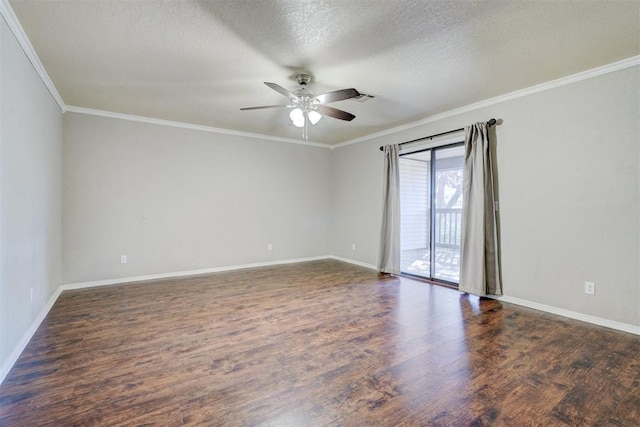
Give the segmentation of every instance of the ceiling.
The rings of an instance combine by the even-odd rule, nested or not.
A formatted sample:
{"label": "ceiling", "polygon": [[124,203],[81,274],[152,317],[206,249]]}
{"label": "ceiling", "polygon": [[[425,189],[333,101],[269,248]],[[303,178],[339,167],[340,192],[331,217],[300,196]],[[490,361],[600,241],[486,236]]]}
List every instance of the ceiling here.
{"label": "ceiling", "polygon": [[271,81],[291,90],[298,88],[293,76],[299,71],[307,71],[314,75],[310,87],[316,94],[353,87],[376,98],[363,102],[344,100],[330,105],[357,115],[351,123],[326,117],[309,130],[309,141],[336,144],[412,122],[459,107],[640,54],[640,1],[554,1],[314,0],[199,0],[8,0],[66,105],[301,140],[301,130],[291,125],[286,109],[239,111],[241,107],[286,103],[287,99],[262,83]]}

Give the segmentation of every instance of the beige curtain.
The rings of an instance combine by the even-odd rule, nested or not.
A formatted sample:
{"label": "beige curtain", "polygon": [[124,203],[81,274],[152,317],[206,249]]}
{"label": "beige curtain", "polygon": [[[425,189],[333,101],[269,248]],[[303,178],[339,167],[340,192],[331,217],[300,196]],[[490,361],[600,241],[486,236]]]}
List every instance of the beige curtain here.
{"label": "beige curtain", "polygon": [[462,224],[461,262],[459,290],[477,295],[502,295],[499,266],[497,228],[495,207],[492,163],[488,129],[486,123],[477,123],[465,128],[465,151],[463,185],[463,201]]}
{"label": "beige curtain", "polygon": [[399,146],[396,144],[384,146],[383,195],[383,208],[381,232],[378,266],[378,271],[383,273],[400,274],[400,206],[399,173]]}

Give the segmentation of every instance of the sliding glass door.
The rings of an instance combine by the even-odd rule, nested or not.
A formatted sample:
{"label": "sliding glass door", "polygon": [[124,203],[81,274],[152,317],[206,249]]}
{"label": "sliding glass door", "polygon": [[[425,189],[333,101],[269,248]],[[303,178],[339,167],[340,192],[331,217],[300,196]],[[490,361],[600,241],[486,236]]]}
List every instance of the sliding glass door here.
{"label": "sliding glass door", "polygon": [[423,151],[401,156],[399,160],[400,186],[401,220],[401,272],[431,278],[431,262],[430,258],[431,238],[431,221],[430,217],[431,205],[431,151]]}
{"label": "sliding glass door", "polygon": [[401,243],[401,269],[402,273],[443,281],[457,285],[459,281],[462,200],[462,180],[464,148],[462,144],[452,145],[400,155]]}

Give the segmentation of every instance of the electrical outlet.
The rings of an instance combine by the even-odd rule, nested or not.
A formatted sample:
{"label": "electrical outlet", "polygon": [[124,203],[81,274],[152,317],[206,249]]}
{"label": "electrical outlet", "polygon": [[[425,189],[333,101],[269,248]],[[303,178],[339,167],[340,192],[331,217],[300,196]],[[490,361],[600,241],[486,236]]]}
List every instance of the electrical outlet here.
{"label": "electrical outlet", "polygon": [[351,248],[352,250],[356,250],[356,244],[354,243],[352,243]]}
{"label": "electrical outlet", "polygon": [[270,243],[268,243],[267,248],[268,251],[272,251],[273,249],[273,245]]}
{"label": "electrical outlet", "polygon": [[124,264],[128,263],[128,259],[127,255],[121,255],[120,259],[120,263],[123,264]]}
{"label": "electrical outlet", "polygon": [[33,302],[34,294],[34,289],[32,288],[30,288],[30,302]]}
{"label": "electrical outlet", "polygon": [[587,294],[594,295],[595,293],[595,283],[591,282],[585,282],[584,292]]}

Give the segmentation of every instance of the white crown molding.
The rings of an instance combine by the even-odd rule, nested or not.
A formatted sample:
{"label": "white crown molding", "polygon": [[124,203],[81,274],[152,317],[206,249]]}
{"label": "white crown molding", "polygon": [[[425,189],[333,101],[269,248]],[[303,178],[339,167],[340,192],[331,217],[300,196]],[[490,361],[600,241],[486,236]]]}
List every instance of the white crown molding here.
{"label": "white crown molding", "polygon": [[66,106],[63,100],[49,76],[39,58],[13,10],[7,0],[0,0],[0,14],[4,19],[16,39],[42,81],[56,102],[63,113],[66,111]]}
{"label": "white crown molding", "polygon": [[144,117],[66,105],[46,71],[18,19],[7,0],[0,0],[0,14],[4,19],[43,82],[63,113],[67,111],[79,113],[141,122],[238,136],[325,148],[332,150],[357,143],[392,134],[461,114],[514,99],[526,96],[631,67],[640,65],[640,55],[629,58],[527,88],[502,95],[435,115],[413,122],[333,145],[272,136],[192,124]]}
{"label": "white crown molding", "polygon": [[372,134],[343,142],[332,146],[335,149],[370,140],[376,138],[389,135],[430,123],[508,101],[589,79],[606,74],[640,65],[640,55],[632,57],[554,80],[512,92],[445,112],[441,113],[410,123],[388,129]]}
{"label": "white crown molding", "polygon": [[227,129],[167,120],[106,111],[73,106],[67,106],[65,111],[74,113],[90,115],[145,123],[178,128],[229,135],[280,142],[309,146],[330,149],[334,147],[327,144],[288,138],[284,138]]}

